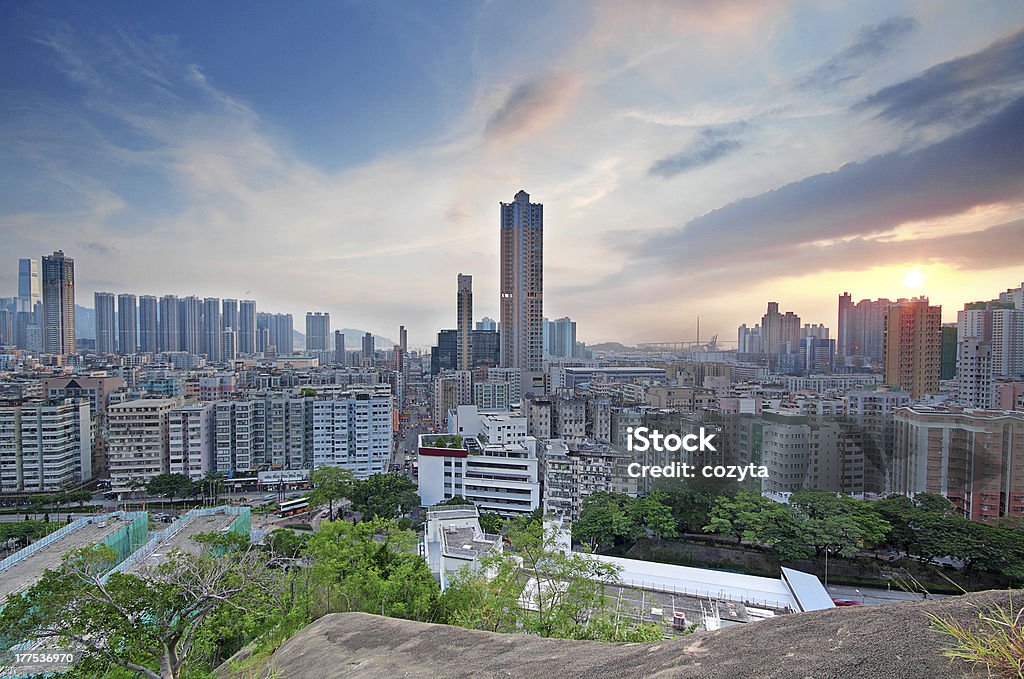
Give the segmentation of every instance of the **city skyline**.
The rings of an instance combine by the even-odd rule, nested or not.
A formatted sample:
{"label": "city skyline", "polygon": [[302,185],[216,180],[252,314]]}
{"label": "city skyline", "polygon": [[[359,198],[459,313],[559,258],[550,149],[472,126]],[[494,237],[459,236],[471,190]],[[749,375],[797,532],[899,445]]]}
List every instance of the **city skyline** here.
{"label": "city skyline", "polygon": [[[545,317],[572,317],[587,343],[688,340],[700,315],[703,335],[729,339],[771,299],[814,323],[836,326],[835,295],[848,290],[855,300],[927,295],[950,323],[964,303],[988,298],[1024,279],[1023,35],[1019,14],[1008,4],[867,4],[849,7],[755,3],[675,4],[651,1],[628,13],[613,5],[546,4],[525,8],[539,28],[528,49],[505,49],[502,3],[483,6],[470,16],[445,9],[425,17],[414,7],[267,8],[291,21],[223,22],[211,33],[197,12],[123,6],[5,7],[0,35],[15,57],[1,67],[9,92],[2,105],[9,150],[0,171],[10,189],[0,220],[9,260],[0,269],[2,295],[18,292],[17,259],[62,250],[75,262],[77,303],[86,306],[95,292],[259,299],[262,308],[302,316],[311,309],[332,314],[340,325],[389,336],[403,323],[414,346],[430,346],[437,329],[453,326],[449,281],[460,271],[475,277],[477,317],[499,317],[497,204],[522,188],[545,207]],[[299,48],[304,30],[320,35],[326,27],[342,32],[319,51]],[[261,46],[271,39],[296,50],[270,65]]]}

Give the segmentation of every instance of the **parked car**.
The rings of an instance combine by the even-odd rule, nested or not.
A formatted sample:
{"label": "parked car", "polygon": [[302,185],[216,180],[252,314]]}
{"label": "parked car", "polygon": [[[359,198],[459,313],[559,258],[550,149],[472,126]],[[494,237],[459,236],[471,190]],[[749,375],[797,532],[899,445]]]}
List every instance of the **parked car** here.
{"label": "parked car", "polygon": [[858,606],[863,605],[862,602],[854,600],[848,599],[837,598],[833,598],[833,603],[837,606],[845,607],[846,606]]}

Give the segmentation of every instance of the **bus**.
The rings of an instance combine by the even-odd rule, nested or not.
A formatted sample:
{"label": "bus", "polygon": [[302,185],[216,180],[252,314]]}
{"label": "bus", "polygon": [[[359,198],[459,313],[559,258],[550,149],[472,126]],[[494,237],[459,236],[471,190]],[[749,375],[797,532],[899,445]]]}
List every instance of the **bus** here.
{"label": "bus", "polygon": [[309,505],[308,498],[304,497],[282,500],[279,504],[278,514],[281,518],[309,511]]}

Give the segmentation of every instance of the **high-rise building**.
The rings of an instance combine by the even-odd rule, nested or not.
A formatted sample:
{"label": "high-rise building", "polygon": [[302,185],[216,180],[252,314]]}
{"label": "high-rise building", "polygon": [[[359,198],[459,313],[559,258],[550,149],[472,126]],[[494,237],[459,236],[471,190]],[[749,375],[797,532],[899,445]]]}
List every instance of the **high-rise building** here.
{"label": "high-rise building", "polygon": [[150,478],[169,471],[169,415],[172,410],[184,404],[182,398],[166,398],[162,399],[138,399],[110,405],[107,410],[108,434],[108,461],[112,490],[121,493],[127,493],[133,489],[133,483],[146,483]]}
{"label": "high-rise building", "polygon": [[223,328],[229,328],[233,329],[237,332],[239,329],[239,308],[238,301],[234,299],[224,299],[222,302],[222,316],[221,320]]}
{"label": "high-rise building", "polygon": [[113,293],[105,292],[95,292],[94,297],[94,307],[96,351],[101,354],[111,354],[116,352],[115,317],[115,297]]}
{"label": "high-rise building", "polygon": [[63,251],[57,250],[50,256],[42,256],[43,338],[43,352],[47,354],[64,355],[76,353],[75,336],[75,301],[74,260],[65,256]]}
{"label": "high-rise building", "polygon": [[864,365],[881,366],[884,362],[885,356],[884,335],[886,310],[893,302],[884,298],[873,300],[862,300],[854,304],[850,293],[844,292],[839,297],[837,352],[837,361],[843,365]]}
{"label": "high-rise building", "polygon": [[371,332],[366,332],[362,339],[362,359],[364,364],[372,365],[375,353],[374,338]]}
{"label": "high-rise building", "polygon": [[768,302],[767,310],[761,321],[761,335],[763,339],[765,353],[770,357],[777,357],[782,355],[798,353],[801,329],[801,318],[792,312],[780,313],[778,302]]}
{"label": "high-rise building", "polygon": [[472,333],[472,368],[488,368],[500,366],[500,332],[474,329]]}
{"label": "high-rise building", "polygon": [[306,312],[305,348],[307,353],[317,351],[329,351],[330,324],[330,318],[329,313],[323,312]]}
{"label": "high-rise building", "polygon": [[458,333],[457,366],[458,370],[470,370],[472,366],[472,341],[473,305],[472,276],[459,273],[457,281],[457,329]]}
{"label": "high-rise building", "polygon": [[202,300],[196,296],[190,296],[181,299],[178,304],[179,316],[179,350],[196,355],[204,353],[205,345],[202,320],[203,304]]}
{"label": "high-rise building", "polygon": [[117,350],[120,355],[134,354],[138,349],[136,314],[136,296],[132,294],[119,294],[117,298],[118,344]]}
{"label": "high-rise building", "polygon": [[57,398],[44,400],[36,400],[0,405],[0,492],[44,492],[61,490],[70,485],[88,480],[92,477],[92,444],[90,405],[87,399]]}
{"label": "high-rise building", "polygon": [[458,331],[454,329],[444,329],[438,332],[437,341],[437,345],[431,348],[431,374],[437,375],[444,371],[455,370],[458,362]]}
{"label": "high-rise building", "polygon": [[159,301],[159,342],[158,351],[163,352],[181,351],[179,325],[179,298],[175,295],[163,295]]}
{"label": "high-rise building", "polygon": [[895,386],[910,392],[912,399],[921,399],[927,394],[938,393],[941,359],[941,307],[930,305],[927,296],[908,300],[903,299],[887,308],[885,320],[885,365],[884,380],[887,385]]}
{"label": "high-rise building", "polygon": [[159,351],[160,343],[158,301],[155,296],[145,295],[139,297],[139,349],[145,353],[155,353]]}
{"label": "high-rise building", "polygon": [[745,324],[740,324],[738,331],[738,337],[737,352],[741,354],[755,354],[759,355],[765,353],[761,332],[761,328],[759,324],[755,324],[751,329]]}
{"label": "high-rise building", "polygon": [[238,351],[237,348],[237,331],[232,328],[228,327],[221,332],[221,360],[226,362],[236,360]]}
{"label": "high-rise building", "polygon": [[347,359],[345,343],[345,334],[340,330],[336,330],[334,334],[334,362],[340,365],[347,365]]}
{"label": "high-rise building", "polygon": [[202,351],[209,361],[216,362],[221,360],[222,333],[221,310],[221,301],[217,298],[205,298],[203,302],[202,329]]}
{"label": "high-rise building", "polygon": [[236,329],[238,333],[238,347],[239,353],[243,355],[257,353],[257,348],[256,338],[257,320],[256,303],[252,300],[241,300],[239,303],[238,326]]}
{"label": "high-rise building", "polygon": [[475,325],[475,329],[479,330],[494,331],[498,331],[498,324],[495,320],[485,316],[482,320],[478,321]]}
{"label": "high-rise building", "polygon": [[570,358],[574,356],[576,348],[576,323],[567,316],[553,321],[544,319],[544,345],[545,355]]}
{"label": "high-rise building", "polygon": [[501,219],[500,230],[501,240],[500,259],[501,367],[519,368],[523,373],[523,391],[543,393],[543,204],[530,202],[529,194],[521,190],[515,196],[513,202],[500,204]]}
{"label": "high-rise building", "polygon": [[19,262],[18,287],[17,312],[31,312],[35,310],[37,304],[41,302],[41,286],[38,260],[28,258],[21,258]]}
{"label": "high-rise building", "polygon": [[215,469],[215,406],[212,402],[183,405],[170,411],[168,418],[169,473],[186,475],[194,481],[200,480]]}
{"label": "high-rise building", "polygon": [[1006,299],[969,303],[958,313],[957,332],[957,378],[960,400],[963,404],[979,407],[995,407],[995,383],[1000,380],[1014,380],[1024,377],[1024,309],[1015,308],[1013,299],[1005,293]]}
{"label": "high-rise building", "polygon": [[401,325],[399,329],[399,345],[403,352],[407,352],[408,348],[407,335],[407,331],[404,325]]}
{"label": "high-rise building", "polygon": [[392,454],[393,430],[392,396],[387,387],[367,389],[356,389],[328,398],[318,398],[310,400],[312,437],[312,460],[314,469],[329,466],[350,470],[357,478],[364,479],[371,475],[386,473]]}
{"label": "high-rise building", "polygon": [[945,495],[968,519],[994,521],[1003,516],[1024,516],[1024,412],[966,410],[915,406],[899,409],[895,416],[896,450],[893,468],[893,491],[900,494],[935,493]]}

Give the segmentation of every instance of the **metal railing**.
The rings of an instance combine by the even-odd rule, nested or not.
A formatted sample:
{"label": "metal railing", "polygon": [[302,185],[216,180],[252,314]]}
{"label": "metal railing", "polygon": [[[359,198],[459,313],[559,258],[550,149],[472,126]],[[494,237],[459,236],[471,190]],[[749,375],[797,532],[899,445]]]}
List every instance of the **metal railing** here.
{"label": "metal railing", "polygon": [[222,513],[229,515],[242,515],[249,509],[248,507],[226,506],[219,507],[195,508],[182,515],[166,529],[153,533],[145,544],[108,572],[103,578],[104,583],[114,572],[125,573],[141,563],[188,525],[195,519],[204,516],[211,516]]}
{"label": "metal railing", "polygon": [[0,573],[55,542],[89,524],[95,524],[107,520],[123,520],[129,523],[144,512],[126,512],[120,510],[103,515],[82,517],[47,535],[19,551],[0,561]]}

